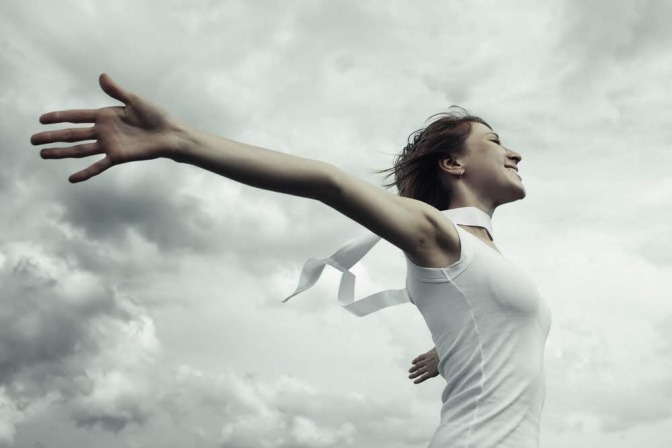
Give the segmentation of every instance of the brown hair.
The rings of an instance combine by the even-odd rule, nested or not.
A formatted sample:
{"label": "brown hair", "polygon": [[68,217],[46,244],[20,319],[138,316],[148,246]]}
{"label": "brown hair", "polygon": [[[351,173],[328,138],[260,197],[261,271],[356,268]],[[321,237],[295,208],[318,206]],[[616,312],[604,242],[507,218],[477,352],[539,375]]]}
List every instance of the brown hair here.
{"label": "brown hair", "polygon": [[443,112],[430,116],[428,120],[434,117],[439,116],[423,129],[417,130],[409,135],[407,144],[395,158],[393,167],[383,170],[376,170],[375,173],[388,173],[385,179],[394,174],[395,181],[382,184],[386,188],[397,186],[399,196],[412,198],[429,204],[440,210],[445,210],[450,206],[451,198],[450,184],[446,182],[438,163],[449,155],[463,154],[466,149],[465,142],[471,130],[471,122],[481,123],[491,128],[483,119],[469,114],[465,109],[455,106],[450,106],[460,111]]}

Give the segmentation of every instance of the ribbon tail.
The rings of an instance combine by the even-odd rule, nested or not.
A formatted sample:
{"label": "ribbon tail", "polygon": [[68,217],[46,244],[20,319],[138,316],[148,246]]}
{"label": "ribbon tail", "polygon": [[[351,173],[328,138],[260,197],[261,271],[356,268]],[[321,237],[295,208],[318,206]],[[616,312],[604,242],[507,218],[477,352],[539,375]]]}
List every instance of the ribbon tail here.
{"label": "ribbon tail", "polygon": [[293,293],[282,301],[283,304],[293,297],[311,287],[315,284],[320,277],[327,262],[327,260],[310,258],[304,264],[301,274],[298,286],[294,293]]}
{"label": "ribbon tail", "polygon": [[344,303],[339,296],[339,301],[344,309],[357,316],[361,317],[382,309],[401,304],[411,302],[410,297],[406,289],[385,290],[357,300],[352,300],[348,303]]}

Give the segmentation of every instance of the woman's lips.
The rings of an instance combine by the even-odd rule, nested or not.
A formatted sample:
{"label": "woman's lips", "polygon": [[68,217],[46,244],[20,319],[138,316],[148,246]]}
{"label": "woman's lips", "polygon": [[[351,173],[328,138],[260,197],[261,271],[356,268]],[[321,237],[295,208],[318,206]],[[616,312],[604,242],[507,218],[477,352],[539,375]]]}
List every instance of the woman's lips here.
{"label": "woman's lips", "polygon": [[522,179],[522,178],[518,172],[516,168],[512,167],[506,167],[515,173],[518,177]]}

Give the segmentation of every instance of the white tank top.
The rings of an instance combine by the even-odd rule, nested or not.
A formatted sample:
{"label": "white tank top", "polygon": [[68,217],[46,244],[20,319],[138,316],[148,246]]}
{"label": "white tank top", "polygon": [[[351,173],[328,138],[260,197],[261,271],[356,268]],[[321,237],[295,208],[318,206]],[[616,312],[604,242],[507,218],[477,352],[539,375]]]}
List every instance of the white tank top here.
{"label": "white tank top", "polygon": [[456,224],[481,225],[492,233],[488,214],[474,207],[443,211],[457,229],[461,247],[459,260],[447,268],[430,268],[417,266],[407,257],[406,289],[383,291],[354,302],[354,276],[348,271],[380,238],[370,233],[348,243],[328,259],[306,261],[298,290],[284,301],[313,285],[325,265],[330,264],[344,273],[338,295],[340,304],[353,313],[361,316],[382,308],[407,301],[414,303],[423,316],[430,331],[439,357],[438,371],[447,383],[442,394],[441,422],[430,443],[429,448],[493,448],[538,448],[540,421],[545,398],[544,349],[551,324],[550,308],[529,276],[498,252]]}

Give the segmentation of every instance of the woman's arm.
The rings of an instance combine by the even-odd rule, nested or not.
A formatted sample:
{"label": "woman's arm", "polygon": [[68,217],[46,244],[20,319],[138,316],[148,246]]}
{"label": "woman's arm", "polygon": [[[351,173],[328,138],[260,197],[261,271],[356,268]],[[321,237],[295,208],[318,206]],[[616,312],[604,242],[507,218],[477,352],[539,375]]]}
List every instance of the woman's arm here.
{"label": "woman's arm", "polygon": [[433,235],[432,218],[437,221],[438,210],[423,202],[399,196],[350,175],[328,163],[296,156],[230,140],[226,138],[205,133],[189,127],[181,127],[178,149],[166,156],[176,161],[197,166],[239,182],[259,188],[318,200],[354,220],[406,252],[413,261],[417,261],[416,254],[430,247]]}
{"label": "woman's arm", "polygon": [[[415,262],[417,255],[434,249],[437,231],[435,222],[441,222],[442,216],[438,210],[423,202],[393,194],[384,189],[360,180],[327,163],[258,147],[202,132],[170,116],[166,111],[115,83],[109,76],[102,74],[99,79],[102,90],[125,105],[98,109],[74,110],[46,113],[39,118],[42,124],[65,123],[93,123],[92,127],[41,132],[32,136],[31,142],[36,145],[58,142],[73,142],[94,141],[67,147],[42,149],[42,158],[84,157],[97,154],[106,154],[105,158],[72,175],[69,180],[74,183],[85,181],[118,164],[163,157],[200,167],[234,180],[254,187],[318,200],[356,221],[401,249]],[[455,232],[454,239],[456,248],[459,241]]]}

